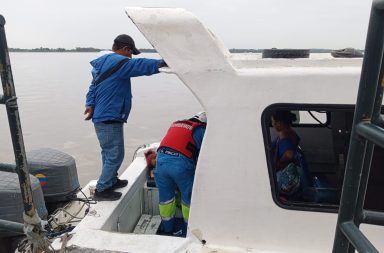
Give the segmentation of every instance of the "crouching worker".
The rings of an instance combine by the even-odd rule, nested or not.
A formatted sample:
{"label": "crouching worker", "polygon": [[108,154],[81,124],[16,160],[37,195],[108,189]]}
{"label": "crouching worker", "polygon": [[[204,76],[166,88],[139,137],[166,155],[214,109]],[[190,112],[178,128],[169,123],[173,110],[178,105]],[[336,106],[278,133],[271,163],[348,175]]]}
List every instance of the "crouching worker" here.
{"label": "crouching worker", "polygon": [[[169,235],[185,236],[189,214],[189,210],[196,165],[202,141],[204,136],[207,121],[206,112],[200,112],[189,119],[173,122],[166,135],[161,142],[157,152],[157,159],[155,173],[155,179],[159,192],[159,207],[162,220],[162,233]],[[180,189],[181,197],[182,214],[185,222],[179,229],[174,218],[176,210],[175,190]]]}

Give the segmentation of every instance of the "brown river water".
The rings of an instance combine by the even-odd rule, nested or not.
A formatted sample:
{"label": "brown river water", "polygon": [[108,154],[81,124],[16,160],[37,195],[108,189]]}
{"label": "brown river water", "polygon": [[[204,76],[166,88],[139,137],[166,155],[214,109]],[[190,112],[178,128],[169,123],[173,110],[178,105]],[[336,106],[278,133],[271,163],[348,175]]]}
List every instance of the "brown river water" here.
{"label": "brown river water", "polygon": [[[54,148],[75,157],[80,184],[84,186],[89,180],[97,179],[101,170],[100,166],[101,160],[100,149],[92,123],[84,120],[84,110],[85,96],[91,80],[89,61],[96,57],[97,53],[11,53],[10,55],[15,86],[18,99],[19,110],[26,151],[42,148]],[[132,84],[133,104],[131,114],[125,127],[125,159],[119,171],[121,173],[129,165],[136,149],[143,144],[147,144],[160,141],[172,121],[189,117],[202,109],[199,103],[189,90],[175,75],[162,73],[153,76],[132,78]],[[14,163],[14,156],[5,106],[0,106],[0,163]],[[159,58],[158,54],[141,54],[140,57]],[[3,94],[2,88],[0,94]]]}

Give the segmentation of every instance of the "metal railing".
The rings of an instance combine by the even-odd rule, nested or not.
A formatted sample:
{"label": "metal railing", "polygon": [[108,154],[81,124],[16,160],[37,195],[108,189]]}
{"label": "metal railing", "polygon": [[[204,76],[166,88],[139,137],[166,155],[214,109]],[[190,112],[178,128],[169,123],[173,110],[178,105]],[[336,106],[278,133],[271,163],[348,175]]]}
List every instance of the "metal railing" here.
{"label": "metal railing", "polygon": [[[48,247],[49,244],[45,238],[46,231],[44,230],[42,221],[37,214],[33,201],[32,194],[31,183],[29,175],[29,168],[27,162],[22,132],[16,95],[12,73],[8,49],[4,27],[5,23],[4,17],[0,14],[0,72],[2,85],[4,94],[0,94],[0,104],[4,104],[6,108],[12,141],[16,164],[15,171],[18,175],[24,209],[24,231],[28,239],[28,244],[32,252],[36,252],[44,250]],[[0,220],[0,228],[19,233],[23,230],[21,224],[3,220]]]}
{"label": "metal railing", "polygon": [[369,176],[372,158],[375,145],[384,147],[384,137],[383,120],[380,114],[382,105],[384,81],[383,83],[384,21],[384,0],[374,0],[372,6],[365,49],[365,53],[363,63],[355,111],[349,151],[348,155],[338,218],[335,237],[333,248],[333,253],[351,253],[356,251],[367,253],[374,253],[379,252],[360,230],[359,227],[361,223],[380,225],[384,225],[384,213],[372,211],[364,210],[364,202]]}

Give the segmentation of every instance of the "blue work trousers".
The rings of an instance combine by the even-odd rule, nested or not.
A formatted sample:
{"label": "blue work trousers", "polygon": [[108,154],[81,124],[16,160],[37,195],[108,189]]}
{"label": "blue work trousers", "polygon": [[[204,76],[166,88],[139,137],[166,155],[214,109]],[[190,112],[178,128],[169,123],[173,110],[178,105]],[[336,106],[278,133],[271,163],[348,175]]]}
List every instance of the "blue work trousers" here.
{"label": "blue work trousers", "polygon": [[[195,172],[195,165],[192,159],[189,159],[181,154],[178,156],[173,156],[158,152],[155,173],[155,179],[159,192],[160,209],[161,209],[171,202],[175,203],[175,191],[179,188],[181,195],[182,208],[188,210],[183,210],[183,214],[185,222],[188,220],[189,208],[191,200],[192,190]],[[174,232],[174,211],[168,213],[169,217],[162,217],[162,224],[165,233]]]}
{"label": "blue work trousers", "polygon": [[100,144],[101,149],[102,161],[102,172],[98,180],[96,187],[97,191],[100,192],[104,191],[112,187],[112,185],[116,183],[118,174],[118,170],[123,162],[124,156],[124,144],[123,123],[118,122],[114,123],[105,123],[102,122],[98,123],[94,123],[95,130]]}

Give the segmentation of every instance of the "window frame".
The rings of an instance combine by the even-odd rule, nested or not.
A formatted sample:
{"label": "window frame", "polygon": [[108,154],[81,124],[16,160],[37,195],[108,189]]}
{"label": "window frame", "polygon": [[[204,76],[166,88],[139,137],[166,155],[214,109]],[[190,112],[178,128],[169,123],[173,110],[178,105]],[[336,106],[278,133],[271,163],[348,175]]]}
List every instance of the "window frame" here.
{"label": "window frame", "polygon": [[331,122],[328,117],[331,112],[340,111],[344,112],[346,111],[350,111],[354,112],[355,104],[306,104],[284,103],[276,103],[268,106],[263,111],[261,117],[261,125],[262,129],[265,153],[266,154],[268,171],[271,190],[273,200],[277,206],[287,210],[310,211],[314,212],[337,213],[339,209],[339,204],[337,204],[302,202],[298,203],[289,201],[285,203],[281,202],[278,198],[278,194],[276,190],[276,178],[272,163],[272,158],[270,153],[270,149],[272,142],[271,138],[270,123],[271,112],[275,110],[288,110],[292,111],[296,110],[301,111],[327,111],[327,120],[326,124],[293,124],[293,127],[314,128],[320,128],[327,127]]}

